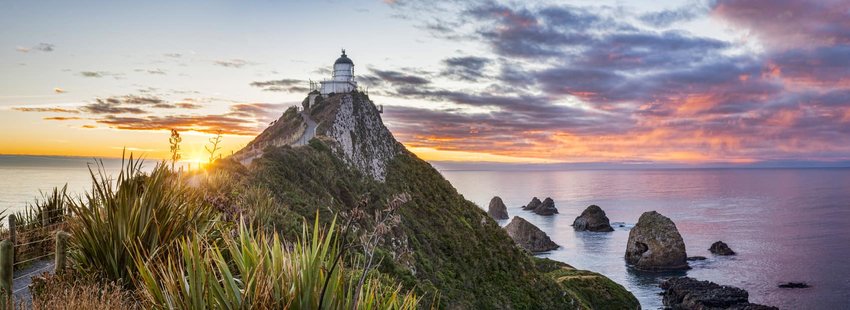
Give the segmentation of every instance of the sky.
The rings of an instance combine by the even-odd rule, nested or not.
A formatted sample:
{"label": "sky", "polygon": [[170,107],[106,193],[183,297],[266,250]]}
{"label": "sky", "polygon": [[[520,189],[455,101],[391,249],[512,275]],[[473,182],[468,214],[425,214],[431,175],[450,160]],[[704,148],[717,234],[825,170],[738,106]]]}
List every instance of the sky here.
{"label": "sky", "polygon": [[425,160],[518,163],[682,163],[841,162],[850,160],[850,2],[833,0],[810,1],[766,0],[598,1],[181,1],[124,2],[120,1],[1,1],[0,24],[0,154],[26,154],[117,157],[124,149],[154,158],[168,158],[170,128],[182,132],[184,160],[205,161],[204,144],[221,129],[224,155],[241,148],[290,106],[298,104],[306,96],[308,81],[328,78],[330,68],[343,47],[354,62],[356,78],[376,103],[384,105],[384,120],[397,139]]}

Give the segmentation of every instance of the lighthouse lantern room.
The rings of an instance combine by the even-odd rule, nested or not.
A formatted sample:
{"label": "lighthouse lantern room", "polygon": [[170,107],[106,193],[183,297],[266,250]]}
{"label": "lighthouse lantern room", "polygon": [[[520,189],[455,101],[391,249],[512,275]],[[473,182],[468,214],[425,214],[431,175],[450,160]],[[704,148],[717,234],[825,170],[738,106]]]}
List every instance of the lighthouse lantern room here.
{"label": "lighthouse lantern room", "polygon": [[354,91],[357,89],[357,84],[354,80],[353,69],[353,62],[346,54],[345,49],[342,49],[342,54],[335,62],[333,66],[333,75],[331,80],[320,81],[320,93],[323,95],[327,95],[333,93],[346,93]]}

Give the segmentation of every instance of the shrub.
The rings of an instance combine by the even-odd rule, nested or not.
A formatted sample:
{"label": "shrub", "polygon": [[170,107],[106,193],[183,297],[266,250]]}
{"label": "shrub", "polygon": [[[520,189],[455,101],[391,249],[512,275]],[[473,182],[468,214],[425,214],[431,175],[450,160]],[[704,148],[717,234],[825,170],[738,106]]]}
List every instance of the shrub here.
{"label": "shrub", "polygon": [[270,236],[262,230],[255,232],[241,225],[235,237],[224,236],[222,246],[217,245],[198,235],[187,237],[180,242],[180,257],[173,256],[147,261],[136,259],[143,294],[149,307],[160,309],[250,309],[352,309],[355,305],[361,309],[415,309],[420,301],[414,294],[402,292],[400,286],[387,285],[373,278],[368,281],[359,297],[355,300],[356,277],[347,277],[345,269],[339,258],[339,249],[333,223],[327,233],[322,233],[317,219],[310,238],[305,223],[300,240],[289,246],[285,246],[276,233]]}
{"label": "shrub", "polygon": [[158,164],[148,176],[142,173],[142,161],[135,160],[131,154],[129,160],[122,162],[122,168],[114,184],[104,171],[102,162],[98,164],[98,172],[90,171],[94,188],[77,201],[72,201],[69,206],[74,216],[69,221],[69,230],[71,234],[69,255],[75,263],[75,268],[81,271],[97,272],[107,279],[131,286],[129,279],[135,272],[134,260],[160,252],[168,251],[171,246],[188,234],[194,232],[205,234],[212,232],[217,216],[213,210],[199,199],[198,194],[177,174],[168,169],[164,163]]}
{"label": "shrub", "polygon": [[[43,277],[34,277],[32,285],[33,298],[31,308],[36,309],[89,309],[93,310],[122,309],[132,310],[141,308],[134,295],[115,283],[101,283],[92,278],[76,274],[67,274],[62,276],[52,275],[45,273]],[[27,309],[29,305],[19,305],[19,309]]]}

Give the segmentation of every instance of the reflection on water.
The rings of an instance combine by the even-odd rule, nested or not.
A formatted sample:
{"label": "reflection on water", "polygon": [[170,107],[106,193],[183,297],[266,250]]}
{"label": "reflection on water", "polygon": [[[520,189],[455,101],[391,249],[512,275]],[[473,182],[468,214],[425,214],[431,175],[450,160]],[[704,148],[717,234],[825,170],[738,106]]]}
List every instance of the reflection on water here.
{"label": "reflection on water", "polygon": [[[850,264],[845,263],[850,252],[850,234],[845,230],[850,224],[850,169],[697,169],[692,170],[622,170],[525,172],[509,171],[442,171],[443,175],[468,199],[485,208],[491,197],[499,194],[508,207],[509,216],[521,216],[545,231],[561,248],[541,256],[563,261],[579,268],[600,272],[633,292],[647,310],[661,307],[658,284],[664,277],[684,275],[743,288],[750,291],[750,301],[792,309],[825,309],[846,307],[850,299]],[[685,272],[663,274],[636,272],[627,268],[623,258],[630,228],[644,211],[655,210],[674,220],[684,238],[689,256],[706,256],[708,260],[691,262],[692,269]],[[610,233],[574,232],[571,226],[572,222],[590,203],[603,207],[612,222],[624,222],[624,228],[614,224],[615,231]],[[560,214],[549,218],[519,209],[533,197],[553,197]],[[712,256],[707,249],[718,239],[728,243],[739,255],[730,257]],[[779,289],[776,284],[788,281],[804,281],[812,284],[813,288],[798,290]]]}

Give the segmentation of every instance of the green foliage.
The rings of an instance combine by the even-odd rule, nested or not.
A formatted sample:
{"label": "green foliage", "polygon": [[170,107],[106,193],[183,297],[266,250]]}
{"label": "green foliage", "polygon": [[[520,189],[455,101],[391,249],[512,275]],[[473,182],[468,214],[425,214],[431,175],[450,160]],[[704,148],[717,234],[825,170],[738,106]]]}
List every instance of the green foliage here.
{"label": "green foliage", "polygon": [[594,272],[576,269],[566,264],[548,259],[534,258],[536,264],[538,269],[554,279],[571,298],[576,301],[579,308],[584,309],[614,310],[623,309],[640,309],[640,305],[636,297],[622,286],[604,276]]}
{"label": "green foliage", "polygon": [[100,273],[106,279],[132,285],[129,279],[136,273],[134,261],[159,252],[168,251],[175,243],[191,233],[207,234],[212,232],[217,216],[215,212],[199,198],[196,192],[189,188],[186,181],[166,167],[164,163],[158,164],[148,176],[141,172],[142,161],[134,160],[131,154],[129,160],[122,162],[122,169],[115,182],[106,175],[101,162],[98,166],[98,172],[90,171],[93,184],[93,190],[78,200],[71,202],[69,206],[74,215],[69,221],[69,229],[71,234],[69,254],[78,270]]}
{"label": "green foliage", "polygon": [[254,227],[273,227],[274,223],[281,220],[282,207],[278,206],[272,193],[267,189],[257,185],[248,187],[240,194],[238,203],[242,212],[242,216]]}
{"label": "green foliage", "polygon": [[243,224],[235,237],[224,236],[223,245],[219,246],[197,235],[185,239],[180,242],[180,255],[147,261],[137,258],[136,263],[143,286],[143,294],[152,308],[164,309],[351,309],[356,304],[359,309],[416,309],[419,299],[411,293],[402,293],[399,286],[386,285],[375,279],[370,280],[358,299],[354,300],[354,281],[346,278],[344,265],[337,260],[340,249],[334,230],[333,221],[326,233],[321,230],[317,219],[313,226],[312,239],[308,236],[306,223],[303,228],[301,237],[291,247],[285,247],[276,233],[270,236],[261,231],[257,232],[250,230]]}
{"label": "green foliage", "polygon": [[[67,194],[67,185],[61,188],[56,187],[50,192],[41,192],[41,198],[36,200],[33,204],[28,204],[24,210],[15,213],[16,231],[16,253],[15,258],[16,264],[14,268],[18,270],[28,267],[36,260],[43,257],[52,250],[54,245],[53,232],[63,229],[63,223],[68,213],[69,198]],[[1,236],[7,239],[9,232],[6,226]],[[0,221],[6,221],[5,211],[0,213]]]}
{"label": "green foliage", "polygon": [[[422,295],[426,304],[439,290],[441,305],[450,308],[491,308],[542,309],[562,308],[570,302],[556,282],[536,270],[530,256],[518,248],[502,229],[479,208],[465,199],[429,164],[408,153],[400,155],[390,164],[385,184],[377,182],[352,169],[335,155],[324,139],[313,139],[307,147],[284,147],[268,149],[263,157],[255,160],[253,168],[245,174],[247,184],[261,185],[273,192],[277,201],[286,206],[287,210],[311,220],[318,210],[323,219],[350,210],[360,201],[366,201],[365,212],[370,214],[385,207],[385,202],[395,194],[408,192],[413,198],[399,210],[401,224],[386,238],[404,243],[379,247],[376,252],[378,271],[401,281],[406,288],[414,288]],[[279,230],[288,224],[276,223]]]}
{"label": "green foliage", "polygon": [[67,192],[67,184],[61,188],[56,187],[51,191],[47,193],[41,192],[41,199],[37,199],[33,205],[28,205],[26,209],[15,213],[16,223],[16,227],[18,231],[24,231],[32,229],[41,228],[46,225],[50,225],[64,221],[64,217],[68,212],[69,198]]}

